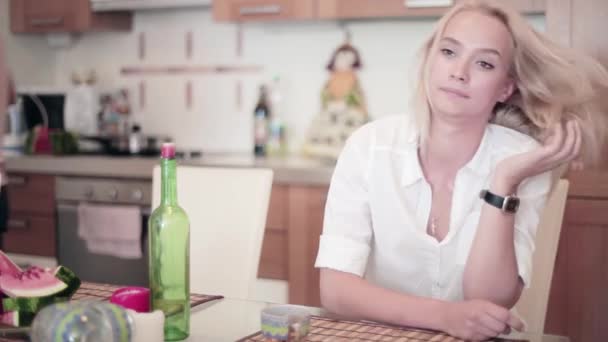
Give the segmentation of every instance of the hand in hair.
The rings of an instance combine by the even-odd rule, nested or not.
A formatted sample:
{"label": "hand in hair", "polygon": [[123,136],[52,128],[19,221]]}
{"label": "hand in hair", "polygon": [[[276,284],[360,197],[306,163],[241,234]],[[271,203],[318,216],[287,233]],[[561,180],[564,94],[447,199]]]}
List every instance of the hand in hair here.
{"label": "hand in hair", "polygon": [[541,146],[530,151],[512,156],[505,159],[500,162],[497,167],[497,180],[503,184],[508,189],[515,190],[520,183],[527,178],[549,171],[565,163],[569,163],[578,157],[581,150],[582,136],[581,130],[579,125],[576,120],[571,120],[564,124],[562,123],[557,124],[549,130],[549,134],[544,140]]}
{"label": "hand in hair", "polygon": [[449,334],[467,340],[481,341],[493,338],[503,333],[509,333],[511,329],[519,331],[523,331],[524,325],[522,321],[514,315],[507,309],[485,300],[467,300],[469,301],[451,302],[446,302],[446,308],[443,312],[444,330]]}

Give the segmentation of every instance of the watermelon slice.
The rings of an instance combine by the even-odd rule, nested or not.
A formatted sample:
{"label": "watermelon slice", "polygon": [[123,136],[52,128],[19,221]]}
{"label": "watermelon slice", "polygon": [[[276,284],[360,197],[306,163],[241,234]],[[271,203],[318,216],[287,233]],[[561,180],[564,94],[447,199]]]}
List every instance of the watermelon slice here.
{"label": "watermelon slice", "polygon": [[35,313],[22,312],[16,311],[9,311],[11,312],[6,312],[0,315],[0,323],[12,326],[18,327],[29,326],[32,322],[35,316]]}
{"label": "watermelon slice", "polygon": [[22,273],[22,271],[5,253],[0,250],[0,274],[18,275],[18,274]]}
{"label": "watermelon slice", "polygon": [[67,268],[60,266],[52,270],[33,266],[23,271],[8,258],[5,254],[0,251],[0,294],[2,298],[0,308],[0,322],[6,324],[19,327],[30,325],[34,317],[44,306],[59,302],[68,301],[80,286],[80,280],[72,271]]}
{"label": "watermelon slice", "polygon": [[[54,277],[57,281],[57,283],[61,283],[66,286],[50,284],[52,285],[45,289],[40,284],[35,284],[38,288],[37,294],[47,294],[40,296],[25,296],[23,290],[11,291],[13,293],[19,293],[18,297],[10,298],[6,298],[2,300],[2,306],[5,311],[14,311],[37,312],[44,307],[54,303],[66,301],[76,292],[80,285],[81,281],[72,271],[65,267],[59,265],[54,272]],[[24,282],[35,283],[37,280],[31,278],[31,277]],[[0,289],[5,290],[2,287],[2,278],[0,275]]]}
{"label": "watermelon slice", "polygon": [[58,293],[67,288],[67,284],[58,279],[55,274],[61,267],[59,267],[53,272],[34,266],[16,276],[11,274],[0,274],[0,290],[9,297],[34,297],[45,296]]}

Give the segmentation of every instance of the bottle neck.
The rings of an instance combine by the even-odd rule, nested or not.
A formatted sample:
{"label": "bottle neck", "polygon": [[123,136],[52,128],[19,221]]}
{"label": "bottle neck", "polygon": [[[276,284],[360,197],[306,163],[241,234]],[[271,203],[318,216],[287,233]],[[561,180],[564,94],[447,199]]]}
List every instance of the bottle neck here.
{"label": "bottle neck", "polygon": [[171,159],[161,158],[161,205],[177,205],[177,193],[176,170],[176,159]]}

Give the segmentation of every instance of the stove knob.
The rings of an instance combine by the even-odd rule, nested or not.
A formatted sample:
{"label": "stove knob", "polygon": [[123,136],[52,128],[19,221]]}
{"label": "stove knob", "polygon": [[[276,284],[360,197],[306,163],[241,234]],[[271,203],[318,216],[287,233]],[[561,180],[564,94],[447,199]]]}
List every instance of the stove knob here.
{"label": "stove knob", "polygon": [[118,190],[114,188],[110,190],[109,190],[108,194],[110,199],[114,200],[118,199]]}
{"label": "stove knob", "polygon": [[143,191],[140,189],[136,189],[132,191],[131,196],[134,201],[141,201],[143,198]]}

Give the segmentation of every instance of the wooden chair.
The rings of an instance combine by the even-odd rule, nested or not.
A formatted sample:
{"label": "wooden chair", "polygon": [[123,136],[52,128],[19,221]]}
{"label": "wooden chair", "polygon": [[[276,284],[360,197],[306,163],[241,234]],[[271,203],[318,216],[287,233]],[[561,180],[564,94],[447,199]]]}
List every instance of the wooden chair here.
{"label": "wooden chair", "polygon": [[[177,183],[178,203],[187,212],[190,222],[190,270],[191,292],[207,294],[219,294],[227,297],[249,299],[253,294],[257,276],[273,176],[273,171],[269,169],[253,168],[225,168],[178,166],[177,173]],[[153,175],[153,209],[160,203],[160,167],[156,166]]]}
{"label": "wooden chair", "polygon": [[527,326],[527,331],[535,333],[543,333],[554,267],[562,225],[569,184],[568,180],[560,179],[555,186],[549,197],[545,208],[541,217],[536,237],[536,248],[533,258],[533,267],[531,283],[529,288],[524,289],[521,297],[515,307],[516,312],[523,318]]}

